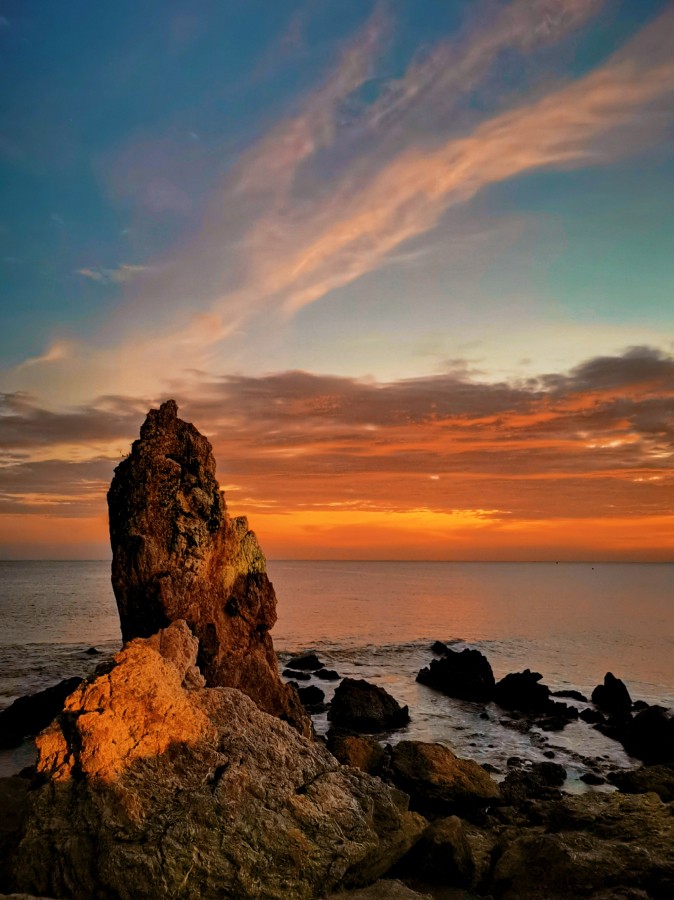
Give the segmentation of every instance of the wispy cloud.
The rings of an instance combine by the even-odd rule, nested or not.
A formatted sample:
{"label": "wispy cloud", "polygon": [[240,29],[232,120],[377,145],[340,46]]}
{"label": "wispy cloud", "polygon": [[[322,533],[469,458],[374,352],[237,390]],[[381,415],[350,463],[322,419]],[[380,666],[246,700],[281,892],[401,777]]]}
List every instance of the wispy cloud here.
{"label": "wispy cloud", "polygon": [[[603,5],[597,0],[516,0],[508,4],[481,4],[459,35],[414,59],[401,77],[380,83],[374,99],[365,101],[363,91],[377,75],[377,61],[394,24],[383,6],[377,8],[360,33],[343,47],[340,59],[322,83],[306,93],[296,110],[260,137],[227,172],[198,233],[164,260],[151,260],[147,270],[125,265],[116,269],[82,268],[80,277],[125,284],[127,301],[92,349],[83,346],[64,365],[62,385],[109,384],[111,389],[127,393],[134,382],[147,394],[159,390],[169,371],[178,378],[177,366],[220,372],[229,359],[224,340],[264,320],[267,328],[280,328],[286,317],[369,274],[416,251],[412,241],[436,227],[451,211],[454,216],[487,187],[543,169],[567,169],[608,164],[653,142],[671,121],[671,107],[664,105],[674,92],[674,64],[670,56],[674,14],[670,8],[600,67],[569,84],[538,83],[533,69],[513,91],[492,91],[503,59],[512,54],[542,56],[590,20]],[[12,386],[39,388],[36,362],[29,382],[13,379]],[[154,156],[150,151],[140,171],[150,172]],[[122,164],[122,182],[137,189]],[[117,334],[119,342],[112,346],[107,333]],[[185,193],[178,179],[170,189]],[[484,95],[490,104],[469,102]],[[54,385],[53,367],[46,382]]]}
{"label": "wispy cloud", "polygon": [[124,284],[150,270],[151,266],[143,265],[120,264],[117,268],[93,267],[86,267],[76,270],[76,274],[93,281],[105,284]]}

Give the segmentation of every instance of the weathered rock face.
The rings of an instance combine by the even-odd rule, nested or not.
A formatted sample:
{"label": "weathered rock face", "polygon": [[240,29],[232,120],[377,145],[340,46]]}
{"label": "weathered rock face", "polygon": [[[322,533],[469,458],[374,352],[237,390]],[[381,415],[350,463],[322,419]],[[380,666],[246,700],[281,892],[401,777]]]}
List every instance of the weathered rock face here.
{"label": "weathered rock face", "polygon": [[671,806],[664,805],[656,795],[627,796],[615,793],[565,797],[562,801],[537,804],[536,811],[538,824],[529,828],[506,830],[501,837],[501,853],[496,864],[490,889],[493,895],[506,900],[575,900],[580,897],[590,897],[594,900],[643,896],[662,898],[674,896],[674,821]]}
{"label": "weathered rock face", "polygon": [[232,688],[206,688],[195,664],[198,644],[184,622],[177,622],[150,638],[131,641],[116,657],[110,671],[85,684],[69,697],[64,713],[38,738],[40,775],[44,783],[31,794],[25,834],[16,856],[16,888],[53,897],[92,898],[274,898],[316,898],[341,886],[354,888],[377,878],[411,847],[426,823],[407,809],[407,797],[360,771],[341,767],[323,745],[306,739],[283,722],[262,712],[247,696]]}
{"label": "weathered rock face", "polygon": [[210,443],[190,424],[178,419],[175,401],[167,401],[157,410],[150,411],[129,456],[117,467],[108,495],[111,543],[113,552],[112,579],[124,640],[150,636],[176,619],[185,619],[200,641],[199,664],[208,685],[235,687],[249,695],[263,710],[287,720],[305,734],[310,734],[310,722],[293,690],[282,683],[269,631],[276,621],[276,596],[266,573],[265,559],[245,517],[230,518],[215,477],[215,464]]}
{"label": "weathered rock face", "polygon": [[410,795],[410,806],[429,818],[443,817],[456,813],[464,813],[501,802],[501,793],[498,786],[475,761],[458,758],[447,748],[440,744],[415,741],[402,741],[392,748],[389,776],[395,785]]}

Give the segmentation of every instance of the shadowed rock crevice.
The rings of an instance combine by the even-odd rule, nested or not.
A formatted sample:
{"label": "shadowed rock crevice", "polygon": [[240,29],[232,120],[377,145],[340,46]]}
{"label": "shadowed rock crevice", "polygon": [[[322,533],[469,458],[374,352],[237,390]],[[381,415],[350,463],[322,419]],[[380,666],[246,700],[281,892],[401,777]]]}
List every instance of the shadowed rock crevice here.
{"label": "shadowed rock crevice", "polygon": [[308,736],[312,726],[293,689],[280,680],[270,632],[276,620],[276,596],[266,573],[266,560],[245,517],[231,518],[215,477],[215,462],[210,443],[193,425],[178,418],[176,402],[170,400],[148,414],[128,457],[117,467],[108,495],[112,552],[112,582],[120,616],[123,640],[150,636],[177,619],[185,619],[200,642],[199,664],[208,685],[235,687],[246,693],[265,711],[283,718]]}

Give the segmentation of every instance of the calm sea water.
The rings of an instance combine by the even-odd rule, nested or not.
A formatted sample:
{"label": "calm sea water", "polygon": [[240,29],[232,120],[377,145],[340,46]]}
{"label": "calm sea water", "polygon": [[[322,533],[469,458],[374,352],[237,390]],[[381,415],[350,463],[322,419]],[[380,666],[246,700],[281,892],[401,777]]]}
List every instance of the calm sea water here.
{"label": "calm sea water", "polygon": [[[497,678],[526,667],[538,670],[552,689],[575,687],[588,695],[608,670],[623,678],[634,698],[674,707],[674,565],[369,562],[276,562],[268,565],[277,592],[279,618],[272,635],[282,662],[292,653],[313,649],[342,675],[363,678],[381,684],[411,709],[412,724],[387,739],[413,738],[445,741],[459,753],[503,768],[510,755],[539,760],[550,749],[569,771],[572,790],[590,757],[609,766],[631,764],[621,749],[582,722],[574,723],[558,734],[520,733],[501,726],[502,713],[494,706],[487,707],[489,720],[480,719],[481,706],[449,699],[415,682],[416,672],[432,658],[428,645],[436,639],[477,647],[488,656]],[[84,653],[91,645],[110,655],[120,646],[120,633],[107,562],[0,562],[0,709],[18,697],[74,674],[88,674],[101,659]],[[28,747],[1,758],[0,771],[18,767],[31,755]],[[324,715],[315,721],[319,732],[327,727]],[[329,698],[334,686],[317,681]]]}

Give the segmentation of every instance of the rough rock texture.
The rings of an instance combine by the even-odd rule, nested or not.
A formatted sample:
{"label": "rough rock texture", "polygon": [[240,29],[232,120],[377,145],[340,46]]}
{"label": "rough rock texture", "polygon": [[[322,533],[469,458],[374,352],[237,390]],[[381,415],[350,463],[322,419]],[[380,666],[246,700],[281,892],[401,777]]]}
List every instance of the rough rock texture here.
{"label": "rough rock texture", "polygon": [[477,650],[467,648],[460,652],[453,651],[436,641],[432,648],[434,652],[440,652],[444,654],[441,659],[431,661],[430,666],[419,671],[417,681],[455,698],[478,702],[489,702],[493,697],[495,682],[491,667],[486,657]]}
{"label": "rough rock texture", "polygon": [[197,643],[185,623],[178,621],[152,638],[133,640],[116,656],[111,671],[80,687],[67,701],[66,709],[38,739],[38,771],[44,783],[32,793],[25,832],[16,857],[16,888],[34,893],[76,898],[241,898],[313,898],[341,887],[357,887],[377,879],[416,841],[426,823],[408,810],[405,796],[362,772],[340,766],[322,744],[308,740],[280,720],[264,713],[240,691],[227,688],[204,688],[196,665]]}
{"label": "rough rock texture", "polygon": [[245,518],[230,518],[215,478],[215,464],[210,443],[190,424],[178,419],[175,401],[167,401],[157,410],[150,411],[129,456],[118,465],[108,495],[111,543],[113,552],[112,579],[124,640],[150,636],[176,619],[185,619],[200,641],[199,664],[209,686],[236,687],[248,694],[263,710],[293,723],[303,733],[310,734],[311,724],[294,691],[281,681],[269,631],[276,621],[276,597],[267,575],[265,559]]}
{"label": "rough rock texture", "polygon": [[361,735],[354,735],[337,732],[331,730],[328,734],[328,748],[342,764],[358,768],[371,774],[378,774],[385,757],[385,752],[382,746],[373,738]]}
{"label": "rough rock texture", "polygon": [[674,802],[674,769],[663,765],[655,765],[629,770],[618,770],[610,774],[609,781],[624,793],[637,794],[654,792],[665,802]]}
{"label": "rough rock texture", "polygon": [[632,708],[632,701],[629,693],[624,683],[610,672],[607,672],[602,685],[598,685],[592,692],[592,702],[598,707],[612,716],[628,716]]}
{"label": "rough rock texture", "polygon": [[566,771],[563,766],[552,762],[537,762],[525,769],[514,771],[510,771],[501,785],[501,790],[506,801],[511,804],[518,805],[532,798],[548,798],[557,797],[561,794],[558,789],[563,785],[566,779]]}
{"label": "rough rock texture", "polygon": [[430,818],[468,811],[500,802],[501,794],[498,786],[481,766],[473,761],[458,758],[447,748],[440,744],[415,741],[403,741],[392,747],[389,776],[395,785],[410,795],[410,807]]}
{"label": "rough rock texture", "polygon": [[0,712],[0,748],[16,747],[28,736],[33,736],[46,727],[61,710],[66,697],[76,689],[81,682],[82,678],[74,677],[62,681],[51,687],[33,694],[18,698],[6,709]]}
{"label": "rough rock texture", "polygon": [[327,900],[433,900],[432,896],[426,893],[421,894],[404,885],[400,880],[383,879],[366,888],[331,895]]}
{"label": "rough rock texture", "polygon": [[367,733],[375,733],[400,728],[409,722],[408,706],[401,707],[397,701],[381,687],[371,684],[364,680],[344,678],[336,689],[331,705],[328,717],[333,727]]}
{"label": "rough rock texture", "polygon": [[16,776],[0,778],[0,891],[11,890],[11,860],[21,836],[21,825],[27,802],[29,783],[26,779]]}
{"label": "rough rock texture", "polygon": [[614,793],[564,797],[562,801],[537,804],[536,811],[539,824],[523,829],[506,830],[501,837],[501,854],[496,864],[491,891],[497,897],[507,900],[573,900],[583,897],[599,898],[638,897],[633,891],[645,891],[644,896],[661,899],[674,896],[674,819],[671,806],[664,805],[655,794],[631,796]]}

